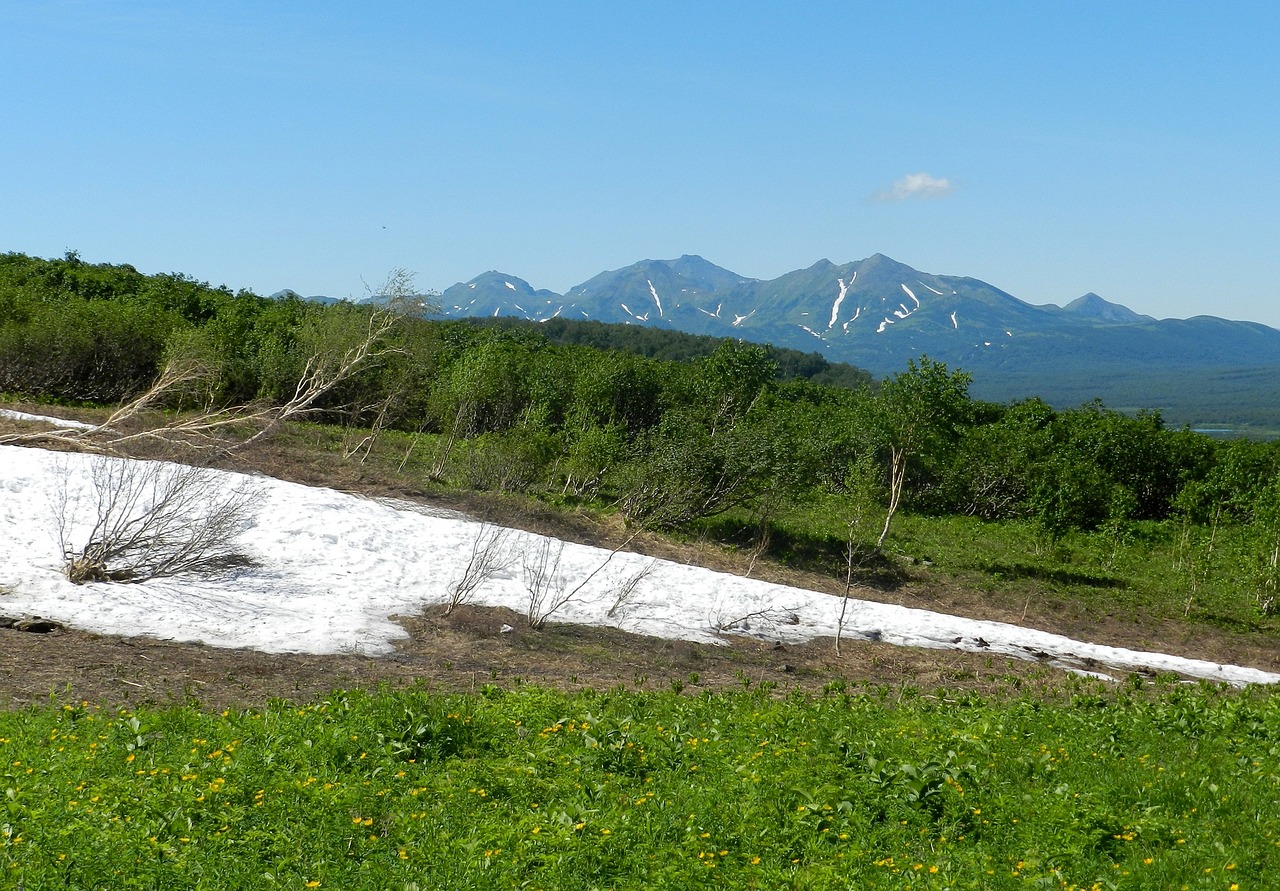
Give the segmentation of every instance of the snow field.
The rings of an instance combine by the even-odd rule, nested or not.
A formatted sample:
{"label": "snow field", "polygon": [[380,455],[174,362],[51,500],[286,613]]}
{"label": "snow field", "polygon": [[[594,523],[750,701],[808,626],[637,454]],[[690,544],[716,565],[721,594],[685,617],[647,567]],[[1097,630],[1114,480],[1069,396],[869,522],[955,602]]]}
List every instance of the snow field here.
{"label": "snow field", "polygon": [[[370,499],[263,477],[211,471],[210,486],[250,486],[262,501],[240,531],[239,546],[255,563],[219,577],[178,577],[139,584],[72,584],[65,578],[54,522],[56,500],[68,498],[72,543],[82,543],[93,517],[90,468],[96,457],[0,446],[0,590],[0,612],[9,615],[36,614],[96,633],[143,636],[276,652],[390,654],[407,632],[391,617],[410,615],[448,602],[450,584],[461,577],[482,525],[470,518],[414,503]],[[511,529],[505,537],[501,568],[476,591],[472,603],[530,611],[531,564],[554,565],[543,606],[569,595],[550,621],[612,626],[638,634],[719,644],[727,632],[792,643],[834,635],[842,601],[837,596],[740,577],[627,552],[616,552]],[[843,635],[905,646],[974,651],[1046,662],[1086,673],[1167,671],[1239,685],[1280,682],[1280,675],[1253,669],[1085,643],[1046,632],[869,601],[852,600]],[[634,593],[619,603],[620,593],[636,578]]]}

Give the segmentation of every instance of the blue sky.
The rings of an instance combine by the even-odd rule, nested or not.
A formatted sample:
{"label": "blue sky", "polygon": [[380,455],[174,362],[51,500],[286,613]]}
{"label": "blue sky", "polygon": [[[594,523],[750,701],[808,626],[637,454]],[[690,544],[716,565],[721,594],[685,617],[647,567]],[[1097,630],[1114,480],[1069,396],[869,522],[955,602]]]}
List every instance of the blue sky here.
{"label": "blue sky", "polygon": [[744,275],[768,279],[824,258],[840,263],[882,252],[926,272],[976,276],[1032,303],[1064,303],[1090,290],[1158,318],[1210,314],[1280,325],[1280,75],[1276,60],[1280,6],[1268,3],[757,3],[203,2],[0,0],[0,250],[55,257],[72,248],[89,261],[131,263],[146,272],[177,271],[229,287],[358,296],[397,266],[414,270],[419,286],[441,288],[494,268],[557,291],[633,261],[695,253]]}

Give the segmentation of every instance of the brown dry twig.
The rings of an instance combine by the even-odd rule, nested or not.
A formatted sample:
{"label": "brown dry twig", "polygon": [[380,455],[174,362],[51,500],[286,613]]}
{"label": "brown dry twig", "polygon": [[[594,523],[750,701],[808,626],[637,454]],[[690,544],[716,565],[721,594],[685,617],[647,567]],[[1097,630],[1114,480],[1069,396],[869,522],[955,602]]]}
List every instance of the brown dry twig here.
{"label": "brown dry twig", "polygon": [[[260,403],[219,408],[208,405],[196,414],[177,417],[161,424],[149,423],[149,413],[180,396],[207,388],[215,374],[207,365],[193,358],[180,356],[171,358],[148,390],[115,410],[104,422],[87,428],[62,427],[0,435],[0,445],[59,447],[118,457],[129,453],[134,447],[149,443],[183,447],[198,452],[230,452],[250,445],[269,435],[283,423],[304,417],[317,410],[316,402],[369,363],[396,352],[397,348],[384,343],[400,317],[388,309],[371,314],[363,339],[341,354],[315,354],[308,359],[290,398],[279,406]],[[235,431],[255,431],[230,446],[225,434]]]}

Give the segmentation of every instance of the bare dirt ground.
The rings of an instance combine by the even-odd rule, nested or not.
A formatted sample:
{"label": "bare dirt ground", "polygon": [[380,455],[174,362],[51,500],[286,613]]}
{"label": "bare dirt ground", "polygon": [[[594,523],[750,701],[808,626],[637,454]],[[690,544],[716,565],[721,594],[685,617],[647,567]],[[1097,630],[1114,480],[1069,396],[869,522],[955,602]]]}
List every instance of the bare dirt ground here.
{"label": "bare dirt ground", "polygon": [[[829,684],[882,687],[892,690],[1056,691],[1068,684],[1068,674],[1044,665],[981,654],[908,649],[863,641],[844,641],[839,658],[830,639],[784,647],[748,638],[726,637],[723,646],[652,639],[609,629],[554,624],[535,632],[513,611],[464,606],[446,619],[438,607],[400,619],[409,636],[390,657],[277,655],[158,640],[101,636],[65,628],[40,634],[0,628],[0,707],[20,707],[57,697],[116,705],[185,703],[215,709],[261,705],[273,697],[308,702],[340,688],[423,683],[443,691],[468,691],[489,684],[504,686],[527,683],[566,688],[678,689],[686,693],[770,684],[778,690],[819,690]],[[859,589],[855,596],[949,613],[1025,625],[1094,642],[1280,671],[1280,643],[1270,636],[1239,634],[1200,625],[1144,621],[1093,614],[1047,595],[1012,602],[923,568],[909,567],[892,587]],[[627,536],[621,526],[501,497],[431,493],[400,476],[280,437],[237,457],[231,467],[365,495],[422,501],[585,543],[615,547]],[[740,574],[748,572],[748,557],[713,545],[683,543],[644,535],[627,546],[642,553]],[[843,590],[837,579],[763,561],[750,567],[753,577],[833,593]],[[40,406],[12,407],[38,413]]]}
{"label": "bare dirt ground", "polygon": [[[858,641],[845,642],[837,659],[830,641],[783,648],[745,638],[731,638],[722,646],[643,638],[610,629],[563,625],[532,631],[519,625],[523,618],[511,611],[462,607],[447,619],[427,614],[403,620],[411,636],[391,657],[280,655],[136,638],[105,637],[67,629],[41,635],[0,629],[0,707],[12,708],[57,699],[116,705],[189,704],[211,709],[259,706],[274,698],[313,702],[336,689],[423,684],[440,691],[469,692],[490,684],[505,687],[528,683],[570,690],[587,688],[701,691],[735,689],[769,683],[782,693],[795,689],[815,691],[842,679],[851,689],[864,684],[900,692],[903,688],[995,691],[1013,684],[1029,689],[1055,689],[1063,683],[1063,673],[1034,664],[972,654],[914,650]],[[511,624],[516,630],[502,634],[503,624]]]}

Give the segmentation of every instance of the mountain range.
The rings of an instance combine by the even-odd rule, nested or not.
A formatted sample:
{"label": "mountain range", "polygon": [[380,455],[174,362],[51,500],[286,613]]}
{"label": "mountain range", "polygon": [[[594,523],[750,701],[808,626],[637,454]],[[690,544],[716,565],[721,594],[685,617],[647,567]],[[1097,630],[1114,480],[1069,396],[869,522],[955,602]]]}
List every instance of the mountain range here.
{"label": "mountain range", "polygon": [[1089,292],[1064,306],[1031,304],[976,278],[925,273],[878,253],[864,260],[838,265],[826,260],[767,281],[745,277],[691,254],[672,260],[643,260],[625,268],[603,272],[562,294],[533,287],[518,276],[492,271],[446,289],[438,299],[444,317],[515,317],[537,322],[555,318],[662,327],[689,333],[738,338],[819,353],[829,360],[855,364],[881,377],[905,369],[909,360],[924,355],[973,374],[972,394],[999,402],[1037,396],[1062,407],[1098,399],[1118,409],[1160,408],[1175,423],[1280,426],[1280,331],[1260,324],[1207,317],[1157,320]]}

